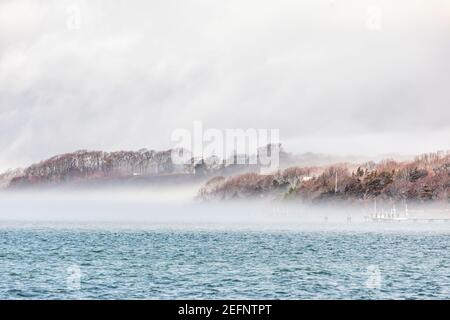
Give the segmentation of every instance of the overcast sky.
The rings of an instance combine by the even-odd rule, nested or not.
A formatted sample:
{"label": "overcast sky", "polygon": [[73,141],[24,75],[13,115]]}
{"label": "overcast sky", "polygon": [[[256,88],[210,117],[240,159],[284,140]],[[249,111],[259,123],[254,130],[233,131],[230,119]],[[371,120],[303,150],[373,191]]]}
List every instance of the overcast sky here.
{"label": "overcast sky", "polygon": [[182,127],[190,129],[194,120],[201,120],[206,128],[279,128],[282,141],[289,151],[349,154],[416,153],[450,148],[450,0],[346,0],[226,0],[157,0],[128,1],[0,0],[0,169],[23,166],[55,154],[82,149],[119,150],[170,148],[173,144],[170,139],[173,130]]}

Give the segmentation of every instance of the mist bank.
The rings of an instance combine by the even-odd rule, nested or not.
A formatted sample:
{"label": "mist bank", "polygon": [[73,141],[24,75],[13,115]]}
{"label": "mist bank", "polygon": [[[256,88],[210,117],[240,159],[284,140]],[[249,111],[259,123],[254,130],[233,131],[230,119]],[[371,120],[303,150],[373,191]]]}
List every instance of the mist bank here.
{"label": "mist bank", "polygon": [[109,231],[116,229],[133,231],[140,230],[174,230],[178,229],[195,230],[222,230],[226,231],[251,230],[283,231],[287,230],[298,231],[350,231],[355,232],[390,231],[419,231],[448,232],[449,222],[439,221],[432,223],[425,221],[414,222],[413,218],[419,218],[424,216],[437,218],[450,217],[450,213],[423,213],[431,206],[410,207],[411,220],[397,223],[377,223],[367,218],[373,210],[372,205],[360,206],[317,204],[311,205],[283,202],[233,201],[217,203],[195,202],[185,194],[169,194],[148,190],[137,192],[125,189],[115,192],[85,192],[58,192],[54,191],[36,192],[18,192],[6,195],[0,194],[1,209],[0,214],[0,229],[28,228],[44,230],[55,229],[98,229]]}

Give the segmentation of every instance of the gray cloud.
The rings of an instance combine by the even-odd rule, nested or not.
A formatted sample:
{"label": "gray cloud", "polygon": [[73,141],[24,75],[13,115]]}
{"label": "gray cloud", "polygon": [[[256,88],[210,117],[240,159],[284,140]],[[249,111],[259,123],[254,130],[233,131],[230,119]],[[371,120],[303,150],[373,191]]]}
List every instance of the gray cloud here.
{"label": "gray cloud", "polygon": [[[193,119],[203,120],[205,127],[224,128],[280,128],[282,140],[295,151],[350,153],[422,152],[450,148],[450,91],[450,4],[445,0],[359,1],[318,0],[300,1],[249,1],[172,0],[164,1],[44,1],[0,1],[0,162],[0,168],[22,166],[52,155],[77,149],[137,149],[143,147],[159,149],[171,147],[170,134],[177,127],[191,128]],[[379,29],[370,28],[370,6],[376,6],[382,12]],[[78,9],[80,14],[79,30],[71,25]]]}

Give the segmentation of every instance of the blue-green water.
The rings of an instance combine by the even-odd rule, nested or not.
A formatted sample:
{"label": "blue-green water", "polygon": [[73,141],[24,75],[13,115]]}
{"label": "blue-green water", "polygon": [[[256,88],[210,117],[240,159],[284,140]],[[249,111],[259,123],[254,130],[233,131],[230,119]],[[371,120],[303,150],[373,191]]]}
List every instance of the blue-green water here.
{"label": "blue-green water", "polygon": [[395,228],[388,230],[365,228],[350,228],[323,230],[222,230],[170,228],[130,228],[67,226],[33,226],[25,228],[13,225],[0,227],[0,299],[179,299],[200,298],[217,299],[221,298],[274,299],[450,299],[450,234],[447,227],[441,225],[437,231],[404,230]]}

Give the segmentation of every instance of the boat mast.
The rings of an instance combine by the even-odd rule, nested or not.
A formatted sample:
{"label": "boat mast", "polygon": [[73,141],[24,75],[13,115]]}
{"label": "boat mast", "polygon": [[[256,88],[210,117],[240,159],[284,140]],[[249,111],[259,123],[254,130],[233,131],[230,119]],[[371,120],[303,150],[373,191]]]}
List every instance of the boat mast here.
{"label": "boat mast", "polygon": [[337,193],[338,189],[338,183],[337,170],[335,173],[335,195]]}

